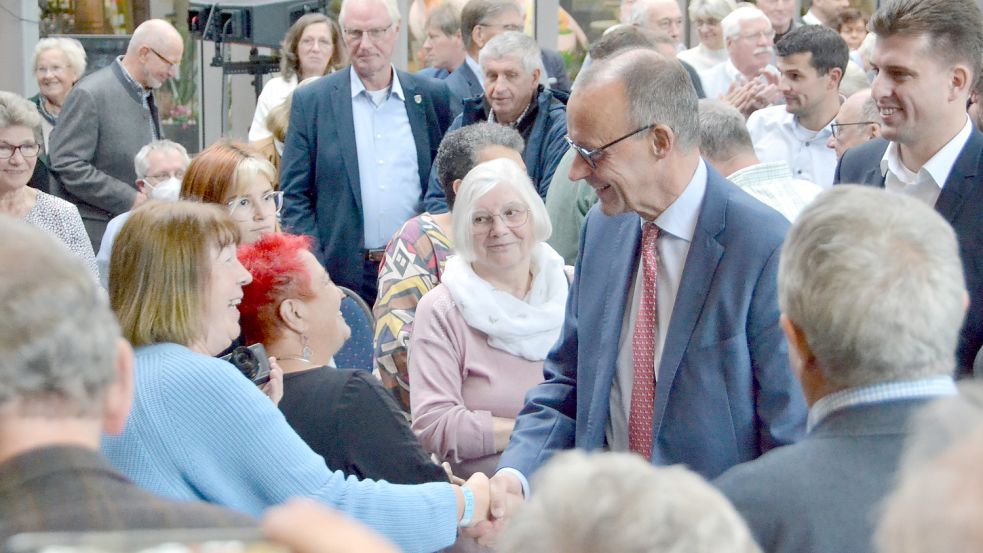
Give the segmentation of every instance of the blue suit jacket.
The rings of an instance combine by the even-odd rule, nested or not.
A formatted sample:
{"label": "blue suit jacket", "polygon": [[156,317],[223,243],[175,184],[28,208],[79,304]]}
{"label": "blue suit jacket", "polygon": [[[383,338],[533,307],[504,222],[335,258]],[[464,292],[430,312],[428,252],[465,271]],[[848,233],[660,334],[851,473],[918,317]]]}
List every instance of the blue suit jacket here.
{"label": "blue suit jacket", "polygon": [[[936,202],[935,208],[953,227],[957,236],[970,303],[966,319],[962,328],[957,353],[958,375],[963,376],[971,375],[976,354],[983,345],[983,134],[974,128],[966,144],[953,165],[947,180]],[[880,162],[888,145],[888,141],[878,138],[849,150],[841,158],[834,176],[834,183],[864,184],[883,188],[885,179],[880,170]]]}
{"label": "blue suit jacket", "polygon": [[449,75],[444,81],[448,88],[450,93],[451,108],[454,115],[461,113],[463,100],[465,99],[483,95],[484,91],[479,80],[466,62],[465,62]]}
{"label": "blue suit jacket", "polygon": [[[338,284],[358,290],[363,278],[363,226],[360,184],[353,118],[349,68],[324,77],[295,91],[281,165],[281,187],[284,192],[283,224],[289,231],[310,236],[316,239],[315,254]],[[396,71],[406,99],[405,105],[416,147],[422,198],[426,190],[430,168],[438,146],[451,120],[447,88],[441,81]]]}
{"label": "blue suit jacket", "polygon": [[[787,345],[780,329],[776,292],[779,251],[788,224],[780,215],[743,192],[709,167],[706,193],[685,264],[658,371],[654,412],[652,461],[656,464],[682,463],[710,479],[732,466],[755,458],[771,448],[796,441],[803,435],[806,409],[799,385],[788,367]],[[544,364],[544,382],[530,391],[499,467],[513,467],[528,477],[557,450],[575,447],[591,450],[603,447],[623,318],[638,261],[641,232],[639,215],[632,213],[608,218],[595,206],[587,216],[581,234],[581,247],[561,335]]]}

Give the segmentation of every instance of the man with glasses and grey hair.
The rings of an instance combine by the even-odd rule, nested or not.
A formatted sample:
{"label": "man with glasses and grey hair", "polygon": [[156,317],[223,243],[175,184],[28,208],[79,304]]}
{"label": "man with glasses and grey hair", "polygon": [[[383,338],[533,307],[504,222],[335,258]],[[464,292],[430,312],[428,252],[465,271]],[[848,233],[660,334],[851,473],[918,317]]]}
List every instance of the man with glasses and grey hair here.
{"label": "man with glasses and grey hair", "polygon": [[914,198],[867,187],[841,186],[825,192],[803,211],[788,234],[781,253],[778,287],[782,329],[789,344],[791,364],[809,406],[807,438],[730,470],[715,482],[746,519],[760,546],[772,553],[873,551],[871,539],[882,501],[894,484],[904,444],[910,434],[912,417],[933,399],[958,393],[953,380],[956,347],[968,300],[955,232],[942,216]]}
{"label": "man with glasses and grey hair", "polygon": [[710,479],[734,465],[800,439],[805,425],[805,404],[789,367],[775,294],[778,252],[788,224],[782,216],[735,187],[704,162],[699,153],[698,102],[688,75],[679,64],[646,49],[634,49],[592,65],[578,80],[568,105],[569,144],[579,153],[570,170],[570,179],[585,179],[596,191],[599,201],[585,219],[578,262],[560,337],[544,363],[544,382],[529,391],[493,481],[493,512],[508,517],[504,499],[530,491],[525,480],[557,451],[573,448],[633,452],[655,465],[682,464]]}
{"label": "man with glasses and grey hair", "polygon": [[849,149],[876,138],[880,135],[880,117],[877,105],[871,96],[871,90],[867,88],[850,95],[842,104],[831,126],[831,133],[825,146],[834,150],[838,160]]}
{"label": "man with glasses and grey hair", "polygon": [[133,351],[121,334],[106,295],[82,264],[57,240],[31,224],[0,216],[0,325],[0,413],[0,544],[20,532],[83,531],[176,528],[243,527],[256,525],[250,518],[216,506],[161,498],[139,488],[115,470],[98,452],[102,434],[119,434],[124,428],[133,400]]}
{"label": "man with glasses and grey hair", "polygon": [[[762,11],[751,5],[742,5],[721,20],[721,26],[729,59],[699,74],[707,98],[726,100],[747,115],[755,110],[777,102],[782,95],[777,86],[779,71],[772,64],[774,31],[768,18]],[[740,105],[723,96],[746,89],[744,102]]]}
{"label": "man with glasses and grey hair", "polygon": [[[450,126],[452,130],[484,121],[494,122],[517,130],[526,142],[523,157],[527,172],[541,198],[545,198],[557,165],[568,148],[564,138],[567,130],[565,104],[567,97],[565,93],[552,91],[543,86],[545,74],[540,55],[540,50],[534,39],[518,32],[505,32],[491,39],[480,52],[479,59],[484,77],[484,95],[463,100],[463,111]],[[438,182],[436,172],[432,170],[424,208],[434,214],[448,211],[443,188]]]}
{"label": "man with glasses and grey hair", "polygon": [[314,253],[338,284],[355,290],[370,306],[376,301],[378,269],[388,240],[405,221],[419,214],[432,162],[442,138],[452,119],[447,86],[441,81],[396,70],[391,61],[401,22],[396,0],[344,0],[338,19],[352,65],[298,89],[294,95],[279,177],[284,194],[283,223],[287,230],[315,238]]}
{"label": "man with glasses and grey hair", "polygon": [[139,205],[146,200],[146,195],[134,187],[133,159],[139,148],[162,137],[155,93],[169,78],[176,78],[184,50],[183,38],[170,23],[159,19],[151,19],[139,25],[130,39],[126,53],[102,69],[82,79],[67,96],[55,126],[51,132],[49,148],[50,168],[55,178],[52,184],[52,192],[75,204],[78,208],[93,248],[97,252],[110,219]]}
{"label": "man with glasses and grey hair", "polygon": [[[190,159],[184,146],[170,140],[164,139],[152,142],[141,148],[134,158],[134,167],[136,175],[136,187],[139,192],[154,200],[173,201],[178,200],[183,176],[190,163]],[[112,248],[116,236],[133,211],[127,211],[109,221],[96,257],[101,282],[104,288],[108,288],[109,270]]]}

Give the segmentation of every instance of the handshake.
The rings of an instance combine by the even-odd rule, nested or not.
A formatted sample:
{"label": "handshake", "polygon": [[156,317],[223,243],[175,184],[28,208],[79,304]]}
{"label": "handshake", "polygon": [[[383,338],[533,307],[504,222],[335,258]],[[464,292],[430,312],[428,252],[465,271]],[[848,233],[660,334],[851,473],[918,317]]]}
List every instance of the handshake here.
{"label": "handshake", "polygon": [[[454,487],[458,497],[458,512],[462,527],[462,535],[476,539],[481,545],[490,545],[504,528],[521,506],[524,500],[522,487],[519,478],[513,473],[500,471],[490,479],[482,473],[476,473],[465,482],[458,479],[461,488]],[[465,489],[470,491],[473,502],[469,513]]]}

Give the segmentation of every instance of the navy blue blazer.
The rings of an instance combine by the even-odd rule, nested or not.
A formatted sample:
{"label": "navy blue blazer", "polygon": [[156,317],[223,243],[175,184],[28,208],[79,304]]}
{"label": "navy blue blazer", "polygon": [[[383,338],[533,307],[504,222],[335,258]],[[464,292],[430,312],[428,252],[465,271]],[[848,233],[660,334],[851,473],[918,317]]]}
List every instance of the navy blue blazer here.
{"label": "navy blue blazer", "polygon": [[[780,247],[789,224],[783,217],[736,187],[708,166],[706,193],[685,264],[659,366],[654,409],[652,462],[658,465],[682,463],[709,479],[732,466],[756,458],[769,449],[796,441],[803,435],[807,411],[801,390],[788,365],[787,345],[779,325],[776,284]],[[606,446],[605,431],[624,315],[638,262],[641,233],[639,215],[632,213],[608,218],[595,206],[588,214],[581,232],[580,250],[560,337],[544,364],[544,382],[529,391],[499,467],[513,467],[528,477],[557,451],[574,447],[592,450]]]}
{"label": "navy blue blazer", "polygon": [[[974,128],[966,144],[953,165],[946,182],[936,202],[935,208],[953,227],[957,236],[970,303],[957,351],[958,376],[972,376],[973,363],[977,353],[983,345],[983,134]],[[859,184],[883,187],[885,179],[880,170],[880,162],[888,145],[888,140],[877,138],[847,151],[840,160],[834,176],[834,183]]]}
{"label": "navy blue blazer", "polygon": [[451,108],[454,115],[461,113],[463,100],[465,99],[483,95],[484,91],[479,80],[469,66],[467,62],[465,62],[449,75],[444,81],[448,88],[451,96]]}
{"label": "navy blue blazer", "polygon": [[[358,290],[363,279],[363,224],[359,174],[353,119],[349,66],[295,91],[281,164],[280,184],[284,193],[283,224],[291,232],[315,238],[315,254],[338,284]],[[421,190],[420,203],[426,190],[431,164],[443,135],[451,121],[447,88],[442,81],[396,71],[404,93],[406,110],[415,141]]]}

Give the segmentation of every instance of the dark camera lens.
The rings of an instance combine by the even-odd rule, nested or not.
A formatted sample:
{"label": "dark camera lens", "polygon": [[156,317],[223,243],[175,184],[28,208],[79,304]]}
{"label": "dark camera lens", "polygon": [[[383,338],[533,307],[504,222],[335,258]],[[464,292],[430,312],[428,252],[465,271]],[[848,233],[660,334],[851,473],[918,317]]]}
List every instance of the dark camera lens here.
{"label": "dark camera lens", "polygon": [[229,361],[241,371],[243,375],[252,380],[255,378],[259,370],[259,363],[253,351],[243,345],[233,350]]}

